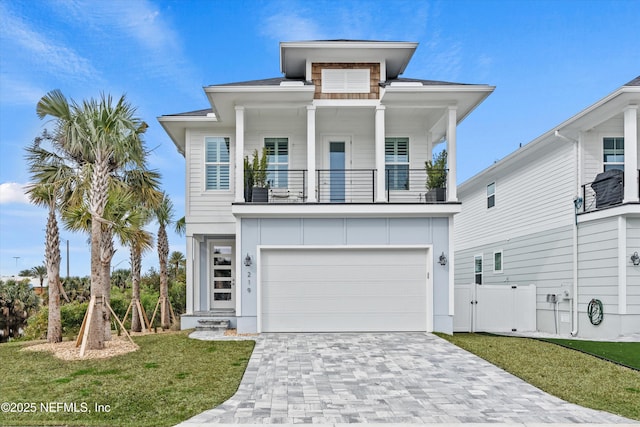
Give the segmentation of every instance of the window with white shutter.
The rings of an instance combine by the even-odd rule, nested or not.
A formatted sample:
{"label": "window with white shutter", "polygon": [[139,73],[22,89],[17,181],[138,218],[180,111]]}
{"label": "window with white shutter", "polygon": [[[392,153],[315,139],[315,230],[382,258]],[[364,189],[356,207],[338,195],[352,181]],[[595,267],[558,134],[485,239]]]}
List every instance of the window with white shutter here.
{"label": "window with white shutter", "polygon": [[370,93],[370,69],[322,69],[322,93]]}

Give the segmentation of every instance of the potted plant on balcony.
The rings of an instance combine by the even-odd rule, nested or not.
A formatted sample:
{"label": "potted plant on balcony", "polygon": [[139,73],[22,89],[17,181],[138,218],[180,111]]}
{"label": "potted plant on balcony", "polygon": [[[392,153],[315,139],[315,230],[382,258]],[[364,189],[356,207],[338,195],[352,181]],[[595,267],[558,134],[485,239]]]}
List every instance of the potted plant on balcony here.
{"label": "potted plant on balcony", "polygon": [[245,199],[254,202],[260,202],[264,203],[268,202],[268,190],[267,177],[268,159],[266,150],[263,149],[261,153],[256,149],[253,154],[253,158],[250,162],[249,157],[245,157]]}
{"label": "potted plant on balcony", "polygon": [[441,152],[433,156],[433,159],[425,161],[425,167],[427,176],[426,183],[427,192],[424,199],[428,202],[439,201],[446,201],[447,161],[447,154],[446,150],[442,150]]}

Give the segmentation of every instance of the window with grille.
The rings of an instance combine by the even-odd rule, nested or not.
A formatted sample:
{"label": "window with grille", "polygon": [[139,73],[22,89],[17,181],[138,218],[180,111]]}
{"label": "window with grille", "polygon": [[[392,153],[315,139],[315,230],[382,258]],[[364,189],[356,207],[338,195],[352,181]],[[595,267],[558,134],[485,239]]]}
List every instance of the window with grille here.
{"label": "window with grille", "polygon": [[483,259],[482,255],[476,255],[474,258],[474,283],[480,285],[482,284],[483,264]]}
{"label": "window with grille", "polygon": [[605,137],[603,140],[603,159],[604,171],[612,170],[615,169],[624,170],[624,138],[620,137]]}
{"label": "window with grille", "polygon": [[496,201],[495,200],[496,186],[495,181],[487,186],[487,208],[491,208],[495,206]]}

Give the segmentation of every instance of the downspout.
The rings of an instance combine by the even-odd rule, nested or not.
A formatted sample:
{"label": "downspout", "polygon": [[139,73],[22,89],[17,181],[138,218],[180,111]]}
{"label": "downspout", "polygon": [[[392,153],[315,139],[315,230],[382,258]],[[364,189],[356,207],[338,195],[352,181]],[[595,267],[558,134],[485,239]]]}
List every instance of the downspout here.
{"label": "downspout", "polygon": [[575,140],[567,137],[561,134],[556,129],[555,136],[570,142],[574,142],[574,157],[576,164],[574,169],[575,171],[574,178],[576,193],[577,194],[574,198],[574,216],[572,265],[573,273],[572,311],[572,328],[570,335],[575,338],[578,334],[578,211],[582,208],[584,201],[580,195],[580,182],[581,170],[579,145],[579,140]]}

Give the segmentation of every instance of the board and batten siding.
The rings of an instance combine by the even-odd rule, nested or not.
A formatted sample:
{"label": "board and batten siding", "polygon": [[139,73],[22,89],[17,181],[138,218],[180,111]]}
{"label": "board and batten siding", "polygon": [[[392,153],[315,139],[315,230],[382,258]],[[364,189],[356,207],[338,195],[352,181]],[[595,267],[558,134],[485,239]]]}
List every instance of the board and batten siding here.
{"label": "board and batten siding", "polygon": [[[234,141],[235,129],[215,130],[187,130],[187,144],[185,156],[186,160],[187,178],[186,219],[188,224],[225,224],[230,225],[235,224],[235,219],[231,213],[231,204],[234,199],[234,180],[230,179],[230,190],[216,191],[205,191],[205,164],[204,160],[205,146],[205,137],[212,136],[230,137],[230,159],[234,159]],[[230,164],[230,175],[232,178],[234,171],[233,162]]]}
{"label": "board and batten siding", "polygon": [[[478,179],[468,186],[463,185],[459,192],[459,198],[462,203],[462,212],[454,217],[456,248],[460,250],[489,244],[554,229],[572,224],[574,220],[574,209],[573,200],[576,194],[575,179],[575,164],[572,143],[555,139],[536,148],[534,152],[528,153],[528,159],[510,162],[509,167],[501,165],[489,173],[481,175],[482,181]],[[487,209],[487,184],[496,183],[495,206]]]}
{"label": "board and batten siding", "polygon": [[618,313],[618,221],[617,217],[603,219],[580,223],[578,230],[578,277],[580,290],[578,301],[580,310],[584,310],[591,299],[595,298],[602,301],[605,313]]}
{"label": "board and batten siding", "polygon": [[640,266],[634,266],[630,260],[631,255],[635,252],[640,253],[640,218],[627,218],[627,252],[625,255],[625,259],[627,262],[627,314],[640,315]]}

